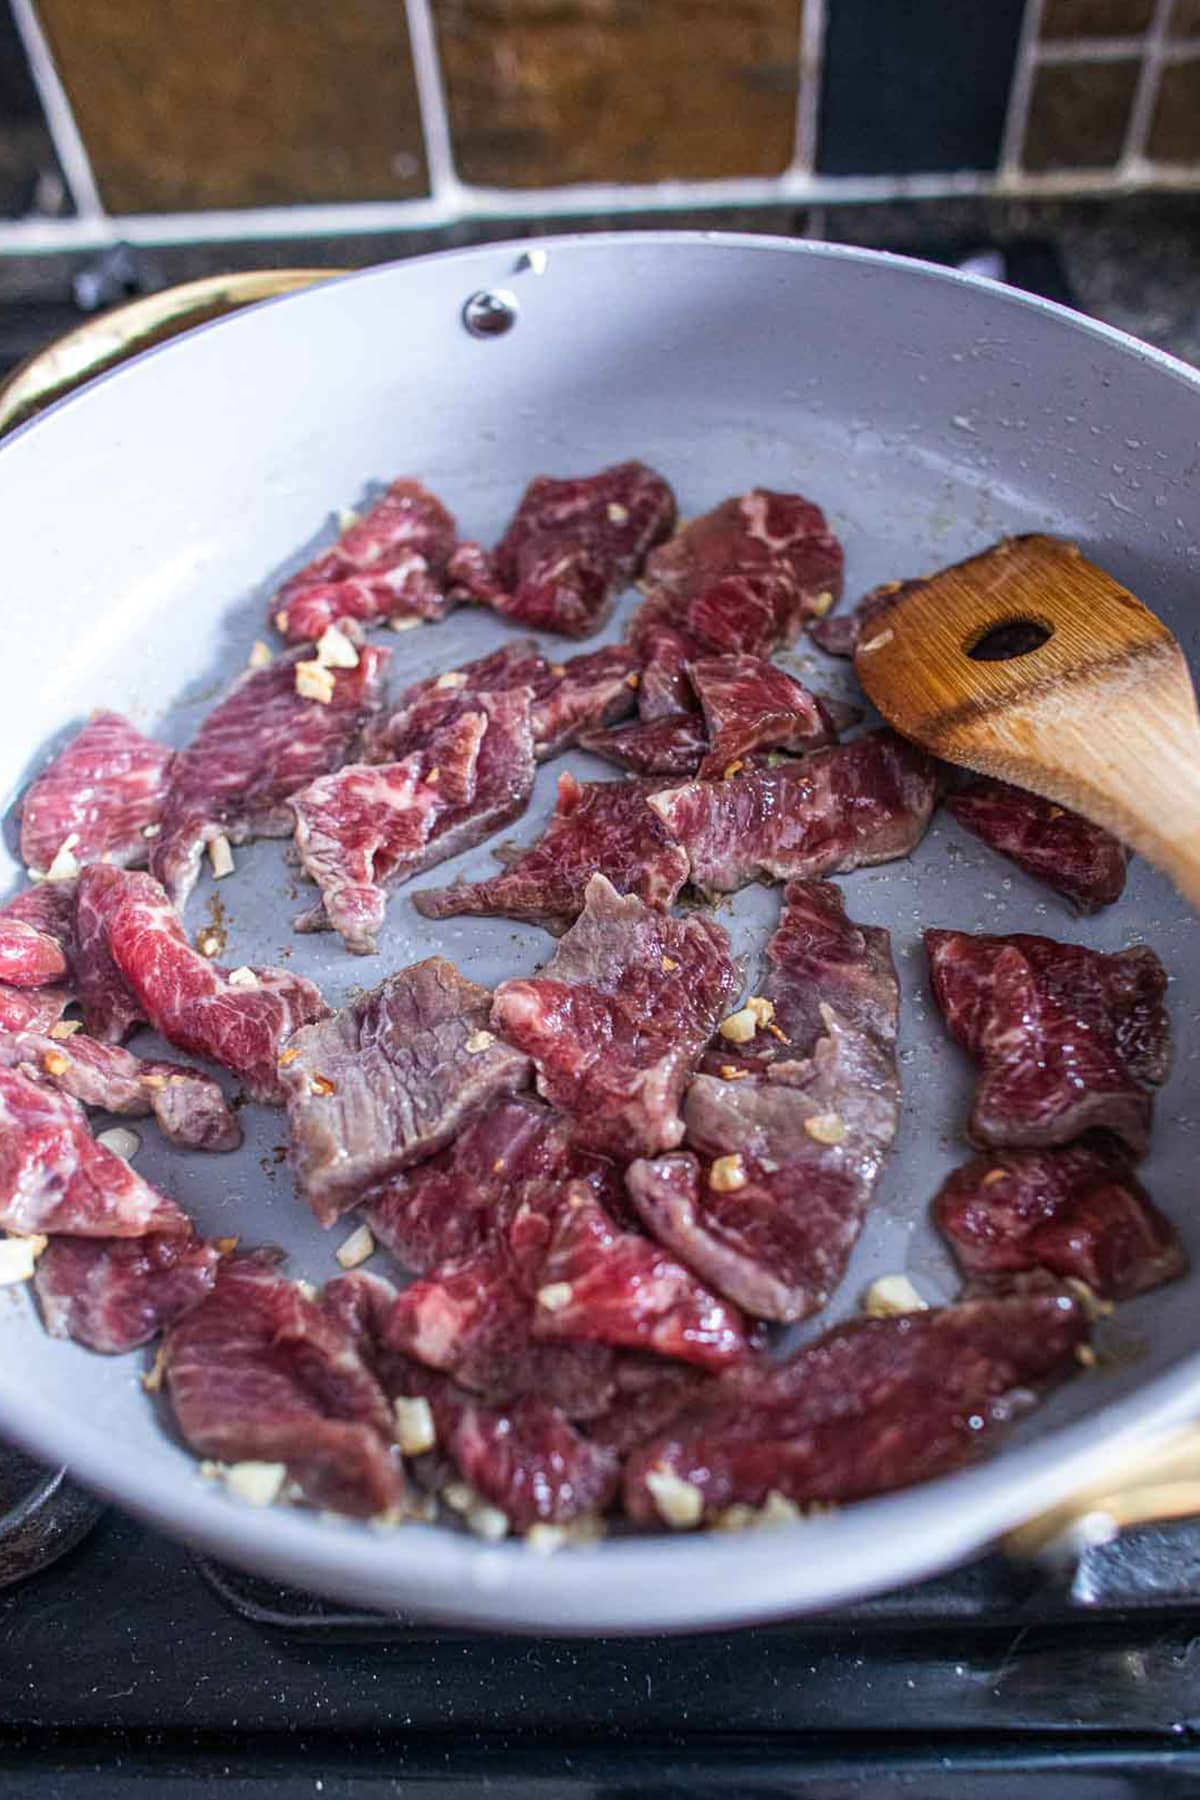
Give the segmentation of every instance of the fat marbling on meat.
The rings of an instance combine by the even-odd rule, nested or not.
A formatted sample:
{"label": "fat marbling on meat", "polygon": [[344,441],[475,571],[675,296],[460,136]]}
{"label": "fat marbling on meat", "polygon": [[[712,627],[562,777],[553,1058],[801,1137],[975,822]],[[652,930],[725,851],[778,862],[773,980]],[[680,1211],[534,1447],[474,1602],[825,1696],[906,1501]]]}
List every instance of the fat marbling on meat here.
{"label": "fat marbling on meat", "polygon": [[730,892],[755,879],[783,880],[841,872],[907,855],[919,842],[929,822],[938,792],[938,775],[930,757],[885,728],[869,733],[842,745],[818,751],[793,764],[741,773],[722,781],[697,781],[653,795],[649,802],[689,857],[692,881],[703,890]]}
{"label": "fat marbling on meat", "polygon": [[708,738],[698,714],[677,713],[623,725],[607,730],[588,731],[580,736],[580,747],[640,776],[682,777],[695,774],[708,751]]}
{"label": "fat marbling on meat", "polygon": [[509,979],[497,988],[492,1011],[494,1027],[534,1060],[541,1094],[572,1117],[578,1142],[599,1152],[625,1156],[650,1155],[677,1146],[684,1132],[679,1107],[686,1082],[729,999],[736,977],[725,930],[706,919],[666,917],[633,895],[621,896],[603,874],[593,874],[586,888],[584,909],[538,977]]}
{"label": "fat marbling on meat", "polygon": [[688,859],[647,803],[648,785],[626,781],[582,783],[566,771],[559,778],[556,808],[543,836],[527,849],[504,854],[505,871],[489,878],[416,893],[413,904],[428,918],[498,914],[542,924],[551,931],[563,931],[581,912],[588,881],[598,870],[619,893],[633,893],[659,911],[669,909],[688,877]]}
{"label": "fat marbling on meat", "polygon": [[449,607],[444,575],[458,535],[455,520],[440,501],[419,482],[401,477],[361,516],[353,519],[341,533],[336,544],[318,555],[285,582],[271,603],[271,620],[287,640],[297,643],[318,641],[329,626],[350,618],[367,625],[399,619],[439,619]]}
{"label": "fat marbling on meat", "polygon": [[153,1233],[137,1238],[99,1239],[67,1236],[55,1237],[38,1260],[33,1284],[46,1330],[53,1337],[68,1338],[102,1354],[123,1354],[153,1339],[202,1301],[214,1285],[219,1258],[216,1249],[191,1233]]}
{"label": "fat marbling on meat", "polygon": [[283,655],[264,667],[248,669],[204,720],[194,740],[174,761],[159,835],[153,840],[150,867],[177,906],[182,906],[196,881],[204,846],[222,835],[233,844],[257,838],[290,836],[294,825],[289,798],[312,781],[351,760],[365,724],[379,710],[389,651],[362,644],[354,667],[328,670],[332,691],[328,702],[306,697],[297,690],[296,664],[309,658],[299,651]]}
{"label": "fat marbling on meat", "polygon": [[885,929],[857,925],[846,916],[841,894],[831,882],[806,881],[789,884],[778,929],[767,947],[770,973],[753,1005],[730,1018],[738,1037],[716,1036],[688,1093],[685,1111],[689,1151],[632,1165],[627,1176],[628,1194],[648,1230],[716,1289],[755,1317],[791,1322],[824,1306],[843,1274],[898,1124],[900,1093],[895,1051],[900,993]]}
{"label": "fat marbling on meat", "polygon": [[46,872],[65,848],[79,868],[97,860],[122,866],[145,864],[160,826],[175,752],[146,737],[119,714],[97,711],[29,787],[22,802],[21,855],[29,870]]}
{"label": "fat marbling on meat", "polygon": [[731,1505],[762,1506],[773,1493],[800,1505],[851,1501],[943,1475],[969,1462],[1029,1386],[1066,1370],[1089,1332],[1085,1308],[1066,1294],[984,1299],[898,1317],[859,1320],[836,1328],[781,1363],[733,1371],[708,1388],[657,1437],[635,1450],[625,1466],[625,1508],[637,1523],[683,1522],[678,1504],[681,1482],[695,1489],[685,1522],[714,1524]]}
{"label": "fat marbling on meat", "polygon": [[88,872],[89,890],[112,962],[131,992],[143,1017],[172,1045],[194,1055],[210,1058],[238,1076],[254,1099],[276,1104],[284,1097],[277,1066],[282,1051],[292,1033],[329,1012],[316,986],[301,976],[271,968],[229,970],[206,959],[191,946],[163,888],[149,875],[96,866]]}
{"label": "fat marbling on meat", "polygon": [[1063,1148],[1006,1152],[977,1157],[952,1172],[933,1201],[933,1219],[950,1244],[962,1272],[976,1289],[1004,1290],[1044,1275],[1052,1280],[1078,1279],[1103,1298],[1124,1299],[1177,1277],[1187,1265],[1177,1234],[1133,1175],[1126,1158],[1108,1146],[1076,1145]]}
{"label": "fat marbling on meat", "polygon": [[392,1447],[393,1421],[388,1401],[345,1324],[295,1283],[284,1278],[269,1252],[222,1260],[212,1292],[168,1332],[164,1343],[165,1385],[180,1433],[196,1453],[231,1465],[247,1460],[281,1463],[308,1502],[357,1517],[391,1514],[402,1501],[404,1486],[400,1462]]}
{"label": "fat marbling on meat", "polygon": [[1129,853],[1115,836],[1077,813],[1023,789],[994,779],[980,778],[947,798],[947,810],[965,827],[1028,874],[1064,895],[1080,912],[1089,913],[1116,901],[1124,890]]}
{"label": "fat marbling on meat", "polygon": [[489,555],[474,543],[461,546],[450,565],[454,593],[480,602],[521,624],[573,637],[589,636],[603,623],[615,595],[639,574],[648,552],[672,530],[676,512],[674,494],[665,480],[641,462],[631,461],[609,467],[592,476],[566,479],[539,477],[529,484],[504,535]]}
{"label": "fat marbling on meat", "polygon": [[1135,1156],[1144,1153],[1153,1109],[1149,1088],[1166,1079],[1171,1033],[1164,1003],[1166,975],[1155,953],[1144,945],[1110,954],[1032,934],[994,936],[933,929],[924,933],[934,995],[952,1036],[979,1067],[968,1132],[977,1145],[1038,1148],[1067,1143],[1098,1127],[1123,1140]]}
{"label": "fat marbling on meat", "polygon": [[530,1070],[527,1059],[488,1030],[491,995],[438,956],[398,972],[330,1017],[296,1033],[281,1060],[279,1073],[287,1099],[293,1168],[300,1190],[322,1223],[330,1224],[371,1186],[442,1148],[497,1100],[526,1086]]}
{"label": "fat marbling on meat", "polygon": [[718,779],[752,753],[763,749],[802,753],[835,744],[838,734],[825,704],[798,681],[764,658],[743,653],[700,659],[689,666],[690,678],[701,705],[711,749],[698,770],[702,779]]}

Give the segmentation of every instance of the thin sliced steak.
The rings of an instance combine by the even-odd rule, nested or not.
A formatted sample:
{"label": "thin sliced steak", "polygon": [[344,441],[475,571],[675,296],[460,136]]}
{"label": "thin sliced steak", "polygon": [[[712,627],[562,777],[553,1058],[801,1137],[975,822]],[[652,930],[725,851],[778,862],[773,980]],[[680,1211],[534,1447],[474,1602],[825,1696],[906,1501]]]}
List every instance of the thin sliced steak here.
{"label": "thin sliced steak", "polygon": [[696,774],[708,750],[708,739],[699,715],[675,713],[610,729],[586,732],[579,739],[581,747],[641,776],[679,777]]}
{"label": "thin sliced steak", "polygon": [[699,699],[711,748],[699,771],[701,779],[721,779],[756,750],[777,750],[803,752],[827,747],[838,740],[834,724],[822,701],[787,673],[762,657],[740,654],[698,660],[689,666],[690,679]]}
{"label": "thin sliced steak", "polygon": [[[806,1346],[781,1365],[736,1371],[714,1384],[657,1439],[636,1450],[625,1467],[625,1507],[636,1522],[714,1523],[731,1504],[762,1506],[773,1492],[801,1505],[849,1501],[940,1476],[972,1460],[995,1426],[1003,1422],[1030,1384],[1066,1372],[1089,1331],[1084,1307],[1062,1294],[975,1301],[935,1311],[848,1323]],[[684,1516],[679,1505],[681,1482],[697,1490]]]}
{"label": "thin sliced steak", "polygon": [[371,1186],[440,1149],[502,1097],[517,1092],[529,1080],[529,1061],[487,1030],[491,995],[465,978],[447,961],[435,957],[402,970],[334,1015],[296,1034],[278,1070],[287,1096],[292,1159],[298,1185],[319,1220],[328,1226]]}
{"label": "thin sliced steak", "polygon": [[1125,1159],[1105,1148],[1076,1145],[1065,1149],[1009,1152],[974,1158],[946,1179],[933,1203],[933,1217],[974,1288],[1002,1290],[1041,1272],[1058,1281],[1076,1277],[1103,1298],[1124,1299],[1178,1277],[1187,1263],[1176,1233],[1134,1177]]}
{"label": "thin sliced steak", "polygon": [[992,936],[933,930],[925,932],[934,995],[952,1037],[980,1065],[968,1132],[975,1144],[1032,1148],[1064,1144],[1097,1127],[1114,1133],[1138,1157],[1147,1145],[1153,1103],[1147,1087],[1166,1078],[1171,1032],[1163,1001],[1167,977],[1156,955],[1144,945],[1109,954],[1035,935]]}
{"label": "thin sliced steak", "polygon": [[296,665],[306,657],[298,651],[280,657],[266,667],[248,670],[204,721],[191,745],[178,755],[173,768],[160,834],[153,842],[150,868],[177,906],[182,906],[195,883],[204,846],[221,835],[236,844],[255,838],[289,836],[294,826],[288,799],[317,778],[351,759],[364,726],[381,705],[384,673],[390,652],[363,644],[355,668],[330,670],[332,697],[326,703],[297,692]]}
{"label": "thin sliced steak", "polygon": [[539,923],[555,933],[564,930],[582,911],[587,884],[594,872],[602,873],[619,893],[632,893],[663,912],[670,908],[688,876],[688,859],[647,804],[648,788],[637,782],[581,783],[567,771],[559,776],[556,809],[542,838],[524,852],[516,852],[503,873],[481,881],[416,893],[413,903],[426,918],[498,914]]}
{"label": "thin sliced steak", "polygon": [[0,1059],[6,1066],[20,1067],[87,1106],[123,1116],[142,1117],[153,1114],[165,1138],[181,1147],[212,1151],[232,1151],[243,1142],[240,1126],[215,1078],[199,1070],[164,1061],[143,1060],[127,1050],[75,1032],[64,1038],[32,1030],[0,1032]]}
{"label": "thin sliced steak", "polygon": [[69,1338],[91,1350],[107,1354],[121,1354],[147,1342],[178,1321],[212,1291],[219,1259],[217,1251],[194,1235],[157,1233],[137,1238],[109,1239],[57,1236],[37,1261],[34,1286],[45,1327],[51,1337]]}
{"label": "thin sliced steak", "polygon": [[29,869],[43,872],[48,869],[65,846],[79,867],[98,860],[121,866],[145,864],[160,824],[175,752],[145,737],[118,713],[97,711],[32,784],[22,802],[21,855]]}
{"label": "thin sliced steak", "polygon": [[164,1342],[166,1387],[181,1434],[195,1453],[231,1464],[249,1460],[282,1463],[309,1503],[356,1516],[376,1516],[394,1511],[404,1495],[400,1461],[391,1446],[392,1419],[387,1400],[344,1325],[281,1274],[269,1253],[222,1260],[212,1293],[171,1329]]}
{"label": "thin sliced steak", "polygon": [[579,1144],[617,1156],[649,1155],[677,1146],[684,1132],[679,1110],[685,1083],[727,1004],[736,978],[724,929],[700,917],[682,919],[661,915],[634,895],[621,896],[601,873],[587,884],[584,909],[538,977],[510,979],[497,989],[492,1011],[493,1025],[513,1044],[533,1058],[542,1095],[571,1116]]}
{"label": "thin sliced steak", "polygon": [[440,501],[418,481],[401,478],[392,483],[383,497],[345,528],[334,547],[322,552],[283,585],[271,604],[272,621],[290,642],[316,642],[330,625],[349,618],[367,625],[397,619],[441,619],[449,606],[444,574],[457,537],[456,521]]}
{"label": "thin sliced steak", "polygon": [[294,1031],[329,1013],[315,985],[300,976],[274,968],[229,970],[206,959],[191,946],[163,889],[151,876],[96,866],[86,873],[90,899],[99,916],[114,965],[130,989],[144,1018],[171,1044],[191,1054],[211,1059],[237,1075],[253,1098],[275,1104],[284,1097],[278,1071],[279,1056]]}
{"label": "thin sliced steak", "polygon": [[997,780],[977,778],[969,787],[948,797],[946,807],[961,824],[1024,871],[1064,895],[1080,912],[1090,913],[1116,901],[1124,890],[1129,854],[1115,836],[1077,814],[1028,791]]}
{"label": "thin sliced steak", "polygon": [[650,634],[662,628],[675,632],[687,643],[690,656],[741,652],[764,657],[794,641],[806,619],[828,608],[841,592],[843,550],[820,509],[802,496],[755,489],[723,502],[703,516],[690,520],[675,537],[648,558],[645,580],[646,598],[631,622],[630,641],[650,659],[654,654]]}
{"label": "thin sliced steak", "polygon": [[82,1109],[74,1100],[29,1078],[19,1070],[0,1065],[0,1226],[19,1234],[60,1233],[91,1237],[140,1237],[152,1232],[185,1233],[191,1228],[179,1207],[135,1173],[130,1165],[92,1137]]}
{"label": "thin sliced steak", "polygon": [[108,912],[117,894],[124,891],[120,877],[102,864],[85,867],[74,887],[73,934],[73,965],[76,988],[86,1030],[96,1041],[118,1044],[145,1019],[145,1013],[111,954],[108,938]]}
{"label": "thin sliced steak", "polygon": [[463,713],[477,710],[480,696],[525,688],[536,694],[542,686],[555,687],[558,681],[532,639],[515,639],[488,655],[434,675],[424,677],[405,688],[391,707],[368,724],[363,735],[362,755],[365,761],[380,762],[398,761],[415,752],[424,752],[434,732]]}
{"label": "thin sliced steak", "polygon": [[545,664],[545,673],[531,683],[534,694],[532,723],[537,760],[551,759],[580,740],[582,734],[622,719],[634,710],[639,680],[640,659],[628,645],[615,644],[559,662]]}
{"label": "thin sliced steak", "polygon": [[702,654],[701,646],[682,633],[666,625],[642,620],[637,632],[637,650],[643,661],[638,691],[638,712],[640,720],[645,723],[698,711],[698,704],[687,671],[687,666],[692,657]]}
{"label": "thin sliced steak", "polygon": [[61,982],[68,974],[68,962],[61,944],[58,939],[17,918],[0,915],[0,979],[11,987],[36,988]]}
{"label": "thin sliced steak", "polygon": [[[713,1286],[753,1316],[787,1322],[809,1315],[826,1303],[844,1273],[898,1124],[900,1091],[895,1054],[900,995],[886,930],[856,925],[846,917],[841,893],[829,882],[790,883],[779,928],[767,947],[771,970],[760,997],[774,1012],[745,1042],[717,1036],[685,1101],[688,1141],[707,1161],[690,1153],[634,1164],[627,1174],[628,1194],[647,1229]],[[746,1022],[740,1010],[731,1023]]]}
{"label": "thin sliced steak", "polygon": [[558,1212],[546,1222],[549,1233],[535,1297],[533,1332],[536,1339],[558,1342],[592,1341],[617,1347],[651,1351],[714,1371],[744,1360],[750,1354],[744,1324],[736,1310],[703,1287],[693,1274],[642,1234],[619,1229],[583,1184],[569,1184]]}
{"label": "thin sliced steak", "polygon": [[923,752],[886,729],[869,733],[844,745],[816,752],[797,764],[739,774],[728,780],[695,782],[654,795],[649,801],[672,835],[688,851],[692,882],[706,891],[729,892],[760,878],[782,880],[841,872],[907,855],[919,842],[931,817],[939,785],[935,765]]}
{"label": "thin sliced steak", "polygon": [[16,989],[0,982],[0,1031],[11,1033],[30,1032],[47,1035],[62,1019],[63,1015],[75,998],[70,989],[61,986],[32,989]]}
{"label": "thin sliced steak", "polygon": [[451,561],[450,577],[459,595],[476,600],[520,623],[574,637],[590,636],[603,623],[615,595],[638,576],[648,552],[672,530],[676,515],[675,498],[666,480],[640,462],[630,461],[608,467],[594,476],[562,480],[541,476],[529,484],[503,537],[488,556],[475,545],[464,545]]}

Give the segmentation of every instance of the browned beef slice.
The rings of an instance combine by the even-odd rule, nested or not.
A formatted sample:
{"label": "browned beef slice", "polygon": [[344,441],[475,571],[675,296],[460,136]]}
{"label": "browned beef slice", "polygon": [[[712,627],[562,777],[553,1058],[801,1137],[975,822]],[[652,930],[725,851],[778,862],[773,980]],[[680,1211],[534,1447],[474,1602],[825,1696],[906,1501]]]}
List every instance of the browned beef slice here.
{"label": "browned beef slice", "polygon": [[414,896],[414,903],[425,916],[439,918],[462,914],[500,914],[539,923],[556,932],[565,929],[581,912],[588,880],[599,870],[619,893],[633,893],[660,911],[670,907],[688,876],[687,858],[646,802],[651,789],[637,782],[580,783],[568,771],[559,776],[556,810],[542,838],[528,849],[514,854],[503,873],[478,882],[461,882],[444,889],[427,890]]}
{"label": "browned beef slice", "polygon": [[727,893],[755,879],[788,879],[839,872],[909,854],[924,833],[937,796],[937,774],[931,758],[886,729],[816,753],[795,764],[738,774],[726,781],[698,781],[656,794],[650,801],[671,834],[688,851],[692,881],[704,889]]}
{"label": "browned beef slice", "polygon": [[675,1511],[660,1482],[665,1475],[696,1488],[698,1521],[712,1523],[732,1503],[761,1506],[773,1491],[799,1504],[849,1501],[941,1475],[971,1460],[993,1426],[1010,1413],[1016,1392],[1063,1370],[1088,1334],[1084,1307],[1061,1293],[975,1301],[936,1311],[858,1321],[836,1328],[774,1368],[734,1371],[709,1388],[656,1439],[636,1450],[625,1467],[625,1506],[634,1520],[650,1524]]}
{"label": "browned beef slice", "polygon": [[1142,945],[1111,955],[1036,935],[989,936],[936,930],[925,932],[934,995],[953,1037],[980,1067],[968,1131],[976,1144],[1035,1148],[1067,1143],[1096,1127],[1110,1131],[1139,1156],[1146,1148],[1152,1109],[1148,1085],[1164,1080],[1169,1058],[1170,1028],[1164,1005],[1166,975],[1154,952]]}
{"label": "browned beef slice", "polygon": [[287,1099],[293,1165],[299,1187],[318,1218],[328,1225],[372,1185],[441,1148],[498,1099],[525,1086],[529,1072],[528,1060],[489,1031],[490,995],[441,958],[430,958],[396,974],[331,1017],[294,1035],[280,1073]]}
{"label": "browned beef slice", "polygon": [[494,1027],[535,1062],[541,1094],[573,1118],[578,1142],[603,1153],[630,1156],[674,1148],[684,1133],[679,1107],[686,1080],[727,1004],[736,976],[725,931],[706,919],[665,917],[633,895],[621,896],[601,873],[587,883],[584,909],[538,977],[509,979],[497,989],[492,1012]]}

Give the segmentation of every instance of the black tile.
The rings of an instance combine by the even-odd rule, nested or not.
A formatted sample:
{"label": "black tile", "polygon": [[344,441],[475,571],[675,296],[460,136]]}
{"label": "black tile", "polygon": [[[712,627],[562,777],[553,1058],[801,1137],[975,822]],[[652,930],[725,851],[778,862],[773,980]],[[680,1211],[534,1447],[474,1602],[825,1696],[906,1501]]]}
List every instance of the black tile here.
{"label": "black tile", "polygon": [[1024,0],[861,0],[830,0],[823,81],[818,170],[834,175],[908,173],[993,169],[998,158]]}

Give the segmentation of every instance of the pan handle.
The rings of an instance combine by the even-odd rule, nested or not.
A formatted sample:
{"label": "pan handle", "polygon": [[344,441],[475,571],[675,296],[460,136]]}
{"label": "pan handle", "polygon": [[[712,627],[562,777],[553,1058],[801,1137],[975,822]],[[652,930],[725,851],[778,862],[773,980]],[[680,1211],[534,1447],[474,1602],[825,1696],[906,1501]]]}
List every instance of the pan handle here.
{"label": "pan handle", "polygon": [[1200,1429],[1187,1427],[1151,1438],[1133,1449],[1109,1479],[1095,1484],[1011,1531],[1004,1540],[1005,1550],[1016,1560],[1072,1564],[1089,1546],[1109,1541],[1126,1528],[1200,1515]]}
{"label": "pan handle", "polygon": [[240,272],[208,276],[141,297],[92,318],[24,361],[0,386],[0,436],[66,394],[141,351],[189,329],[253,303],[282,295],[346,273],[339,269],[290,269]]}

